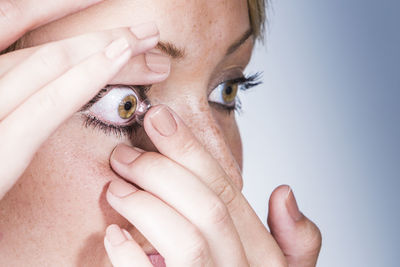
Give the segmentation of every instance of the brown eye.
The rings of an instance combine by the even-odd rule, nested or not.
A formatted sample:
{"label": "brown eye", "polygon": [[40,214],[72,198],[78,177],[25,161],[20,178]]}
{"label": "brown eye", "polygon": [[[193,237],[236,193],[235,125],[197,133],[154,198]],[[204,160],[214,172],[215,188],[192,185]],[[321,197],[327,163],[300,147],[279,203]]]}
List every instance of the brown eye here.
{"label": "brown eye", "polygon": [[230,82],[226,83],[224,87],[222,92],[223,100],[226,103],[230,103],[234,101],[237,95],[239,85],[237,84],[239,83],[228,83]]}
{"label": "brown eye", "polygon": [[120,103],[118,109],[118,113],[121,119],[130,119],[134,114],[136,110],[137,106],[137,100],[135,96],[133,95],[129,95],[125,97],[124,98]]}

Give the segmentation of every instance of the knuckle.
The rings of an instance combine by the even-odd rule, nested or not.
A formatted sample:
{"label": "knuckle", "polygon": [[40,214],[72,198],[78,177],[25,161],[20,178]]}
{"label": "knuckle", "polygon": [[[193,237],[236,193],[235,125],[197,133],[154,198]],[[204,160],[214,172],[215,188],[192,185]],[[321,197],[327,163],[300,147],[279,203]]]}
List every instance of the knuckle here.
{"label": "knuckle", "polygon": [[190,138],[190,139],[183,142],[183,146],[181,147],[181,151],[184,157],[186,155],[188,156],[192,154],[194,152],[199,150],[198,144],[195,139]]}
{"label": "knuckle", "polygon": [[71,66],[70,58],[68,53],[67,51],[62,44],[49,44],[41,48],[36,52],[36,56],[38,61],[37,63],[45,70],[46,70],[50,71],[56,68],[64,67],[63,68]]}
{"label": "knuckle", "polygon": [[185,250],[185,253],[183,257],[183,262],[189,266],[204,266],[204,265],[208,258],[208,246],[206,242],[199,232],[198,230],[193,230],[191,234],[190,233],[191,239],[191,243],[189,244]]}
{"label": "knuckle", "polygon": [[13,20],[19,19],[22,14],[21,10],[17,4],[17,1],[9,0],[2,0],[4,1],[0,1],[0,15],[1,19],[11,22]]}
{"label": "knuckle", "polygon": [[228,210],[226,206],[221,200],[217,198],[216,200],[212,201],[211,202],[208,206],[208,211],[206,221],[218,227],[224,227],[230,219],[230,215]]}
{"label": "knuckle", "polygon": [[212,187],[218,196],[228,208],[230,210],[234,209],[235,207],[237,197],[237,193],[234,187],[228,182],[223,178],[219,178],[214,181]]}
{"label": "knuckle", "polygon": [[58,88],[54,88],[50,87],[48,91],[47,89],[46,92],[41,94],[39,98],[39,106],[40,106],[45,110],[53,110],[60,106],[59,105],[59,104],[62,99],[62,97],[59,90],[56,89]]}
{"label": "knuckle", "polygon": [[302,242],[303,247],[307,250],[308,253],[313,255],[319,253],[322,243],[322,235],[320,229],[311,221],[307,219],[305,225],[302,230],[303,242]]}

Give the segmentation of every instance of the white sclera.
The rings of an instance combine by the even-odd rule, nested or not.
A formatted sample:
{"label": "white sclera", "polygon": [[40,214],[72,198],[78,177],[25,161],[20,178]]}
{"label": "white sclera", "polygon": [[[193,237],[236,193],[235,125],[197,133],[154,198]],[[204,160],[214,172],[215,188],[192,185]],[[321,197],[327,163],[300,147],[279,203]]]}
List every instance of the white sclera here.
{"label": "white sclera", "polygon": [[119,115],[118,109],[119,105],[126,96],[131,95],[135,96],[139,104],[139,100],[137,95],[131,88],[127,87],[126,88],[122,87],[117,87],[112,89],[97,102],[88,109],[89,114],[95,117],[100,120],[110,124],[125,124],[133,119],[135,115],[128,119],[122,119]]}
{"label": "white sclera", "polygon": [[209,95],[209,96],[208,100],[215,103],[221,104],[227,106],[234,106],[235,104],[236,99],[229,103],[225,102],[223,96],[223,92],[225,88],[226,82],[220,84],[215,88],[213,90]]}

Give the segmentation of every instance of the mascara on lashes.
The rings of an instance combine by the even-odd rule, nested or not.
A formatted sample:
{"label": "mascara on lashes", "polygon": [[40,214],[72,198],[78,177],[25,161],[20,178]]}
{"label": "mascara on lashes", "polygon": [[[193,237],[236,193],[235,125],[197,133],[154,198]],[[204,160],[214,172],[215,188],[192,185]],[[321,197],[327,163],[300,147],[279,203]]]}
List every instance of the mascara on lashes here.
{"label": "mascara on lashes", "polygon": [[145,115],[152,105],[146,97],[146,93],[150,87],[138,86],[115,85],[111,85],[104,88],[78,112],[81,114],[84,120],[84,126],[86,127],[90,126],[95,129],[100,129],[107,135],[110,133],[119,137],[126,136],[131,136],[135,130],[143,124],[143,120]]}
{"label": "mascara on lashes", "polygon": [[[84,121],[84,126],[102,130],[106,135],[111,134],[121,137],[124,136],[131,136],[136,129],[142,125],[145,114],[150,109],[151,105],[147,98],[147,93],[151,86],[141,86],[111,85],[104,88],[79,111],[83,115]],[[138,100],[141,104],[136,115],[134,120],[128,120],[127,122],[120,124],[113,122],[104,120],[97,115],[91,114],[87,110],[94,105],[110,92],[111,90],[116,88],[123,88],[128,89],[135,93],[138,97]],[[240,87],[240,91],[245,91],[260,84],[261,73],[254,73],[256,74],[241,77],[223,82],[226,83],[237,83]],[[230,113],[236,110],[240,115],[241,111],[241,103],[238,95],[234,105],[228,106],[210,101],[209,102],[213,107]],[[115,101],[119,106],[115,105],[115,111],[122,107],[120,101]],[[131,109],[131,104],[128,104],[127,109]]]}

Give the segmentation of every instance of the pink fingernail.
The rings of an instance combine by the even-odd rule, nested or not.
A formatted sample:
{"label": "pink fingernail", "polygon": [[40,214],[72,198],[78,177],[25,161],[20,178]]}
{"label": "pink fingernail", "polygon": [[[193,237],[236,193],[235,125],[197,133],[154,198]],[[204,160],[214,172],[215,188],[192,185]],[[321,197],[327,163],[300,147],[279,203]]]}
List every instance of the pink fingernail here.
{"label": "pink fingernail", "polygon": [[160,108],[150,116],[150,119],[153,126],[159,133],[159,134],[163,136],[168,137],[172,135],[176,132],[177,128],[177,124],[173,116],[170,112],[167,107],[163,106]]}
{"label": "pink fingernail", "polygon": [[125,165],[132,163],[135,159],[141,155],[140,151],[134,148],[124,144],[119,144],[114,150],[111,156],[111,160],[117,161],[119,163]]}
{"label": "pink fingernail", "polygon": [[119,198],[122,198],[127,196],[139,190],[133,186],[133,185],[123,181],[118,180],[114,180],[114,182],[113,180],[109,186],[109,189],[108,189],[111,194]]}
{"label": "pink fingernail", "polygon": [[297,202],[293,193],[292,189],[289,186],[289,190],[286,199],[286,207],[288,212],[292,219],[296,222],[302,219],[303,218],[303,214],[300,211],[298,207]]}
{"label": "pink fingernail", "polygon": [[146,53],[145,55],[146,63],[149,69],[154,72],[159,73],[169,73],[170,69],[170,58],[167,56],[161,54],[153,53]]}
{"label": "pink fingernail", "polygon": [[127,239],[124,234],[121,230],[120,227],[114,224],[115,225],[110,225],[106,230],[106,237],[112,246],[116,246],[121,244],[127,240]]}

